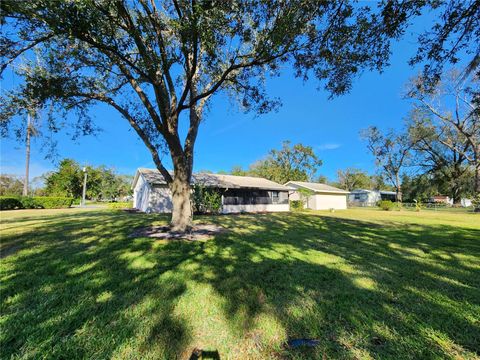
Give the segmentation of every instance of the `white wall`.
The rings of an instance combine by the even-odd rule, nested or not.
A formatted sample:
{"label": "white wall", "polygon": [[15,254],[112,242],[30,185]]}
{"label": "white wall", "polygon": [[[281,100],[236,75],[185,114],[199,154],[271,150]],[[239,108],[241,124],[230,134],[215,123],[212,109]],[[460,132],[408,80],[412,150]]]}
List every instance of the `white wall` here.
{"label": "white wall", "polygon": [[[323,194],[316,194],[310,197],[315,199],[311,202],[314,207],[309,207],[316,210],[340,209],[347,209],[347,198],[346,194]],[[310,206],[310,200],[309,203]]]}
{"label": "white wall", "polygon": [[381,201],[381,196],[379,191],[371,190],[373,191],[364,192],[360,193],[360,198],[359,200],[355,200],[355,193],[351,193],[349,196],[349,202],[354,206],[375,206],[380,199]]}
{"label": "white wall", "polygon": [[150,193],[150,197],[149,201],[148,212],[165,213],[171,213],[173,208],[172,198],[171,194],[171,190],[166,186],[154,186]]}
{"label": "white wall", "polygon": [[289,200],[294,201],[301,200],[301,197],[299,192],[297,191],[292,191],[289,196]]}
{"label": "white wall", "polygon": [[[323,193],[317,193],[308,197],[308,198],[305,202],[305,207],[314,210],[318,210],[339,209],[347,209],[347,194]],[[294,192],[290,194],[290,200],[301,200],[302,198],[298,191],[294,191]]]}
{"label": "white wall", "polygon": [[[304,202],[304,208],[315,209],[316,207],[316,200],[314,195],[309,196],[308,198],[301,194],[297,191],[294,191],[290,193],[289,197],[289,201],[298,201],[300,200]],[[289,185],[298,189],[299,187],[294,184]]]}
{"label": "white wall", "polygon": [[252,204],[250,205],[223,205],[221,212],[225,214],[229,213],[252,212],[288,212],[290,209],[288,204]]}
{"label": "white wall", "polygon": [[144,179],[142,175],[140,175],[137,181],[136,185],[134,189],[133,200],[133,207],[141,211],[146,212],[149,206],[150,188],[148,184]]}
{"label": "white wall", "polygon": [[464,207],[468,207],[472,206],[472,202],[471,200],[466,198],[462,198],[461,201],[461,205]]}
{"label": "white wall", "polygon": [[133,207],[143,212],[171,213],[172,209],[171,192],[167,186],[150,186],[145,180],[141,174],[134,189],[133,200]]}

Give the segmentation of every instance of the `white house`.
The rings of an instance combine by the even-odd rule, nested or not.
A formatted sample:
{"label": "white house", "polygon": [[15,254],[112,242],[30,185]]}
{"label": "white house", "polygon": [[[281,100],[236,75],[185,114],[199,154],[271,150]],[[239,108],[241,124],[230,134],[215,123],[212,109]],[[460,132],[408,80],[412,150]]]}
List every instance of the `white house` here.
{"label": "white house", "polygon": [[313,195],[308,196],[304,207],[315,210],[340,209],[347,209],[347,196],[349,192],[335,187],[320,183],[293,181],[289,181],[285,185],[292,188],[297,189],[293,194],[290,195],[290,200],[302,200],[302,194],[297,190],[300,189],[305,189],[310,191]]}
{"label": "white house", "polygon": [[[288,187],[263,178],[244,176],[239,176],[216,174],[199,173],[192,176],[192,185],[197,184],[218,189],[222,195],[222,213],[259,212],[276,212],[289,211],[289,193],[292,189]],[[134,208],[144,212],[168,213],[172,211],[172,206],[171,192],[165,180],[159,171],[155,169],[138,168],[132,184]]]}
{"label": "white house", "polygon": [[396,201],[396,194],[394,191],[374,190],[361,189],[357,189],[351,191],[348,198],[348,203],[352,206],[363,206],[361,207],[370,206],[376,206],[377,202],[381,200],[387,200]]}
{"label": "white house", "polygon": [[464,207],[471,207],[473,204],[471,199],[463,198],[461,200],[461,206]]}

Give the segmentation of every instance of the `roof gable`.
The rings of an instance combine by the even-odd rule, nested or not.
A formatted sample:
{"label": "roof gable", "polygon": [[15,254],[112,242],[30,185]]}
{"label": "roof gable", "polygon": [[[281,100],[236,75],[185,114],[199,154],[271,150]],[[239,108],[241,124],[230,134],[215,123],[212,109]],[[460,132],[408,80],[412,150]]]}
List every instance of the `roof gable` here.
{"label": "roof gable", "polygon": [[312,191],[317,192],[340,193],[345,194],[349,193],[348,191],[331,186],[326,184],[320,183],[309,182],[295,181],[290,181],[285,184],[286,185],[291,185],[311,190]]}
{"label": "roof gable", "polygon": [[356,189],[351,191],[351,193],[355,194],[362,193],[377,193],[385,195],[393,195],[397,194],[393,191],[383,190],[377,190],[359,189]]}

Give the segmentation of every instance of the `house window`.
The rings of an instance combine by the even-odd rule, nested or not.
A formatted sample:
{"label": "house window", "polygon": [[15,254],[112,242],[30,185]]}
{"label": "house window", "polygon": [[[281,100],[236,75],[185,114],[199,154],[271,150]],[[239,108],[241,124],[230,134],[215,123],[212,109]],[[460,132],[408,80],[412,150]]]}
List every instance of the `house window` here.
{"label": "house window", "polygon": [[279,202],[279,192],[277,191],[273,191],[271,192],[272,202],[274,204],[278,204]]}

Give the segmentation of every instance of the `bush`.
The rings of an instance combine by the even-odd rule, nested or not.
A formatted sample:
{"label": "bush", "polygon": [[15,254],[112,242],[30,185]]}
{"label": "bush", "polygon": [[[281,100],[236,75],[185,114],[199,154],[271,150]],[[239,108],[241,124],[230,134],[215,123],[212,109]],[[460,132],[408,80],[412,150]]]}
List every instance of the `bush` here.
{"label": "bush", "polygon": [[291,200],[290,202],[290,206],[291,210],[296,211],[302,211],[304,208],[304,204],[303,200]]}
{"label": "bush", "polygon": [[14,197],[0,196],[0,210],[10,210],[19,209],[23,208],[22,204],[18,197]]}
{"label": "bush", "polygon": [[379,206],[382,210],[389,211],[394,209],[395,205],[392,201],[388,200],[382,200],[378,202],[378,208]]}
{"label": "bush", "polygon": [[194,190],[192,195],[193,201],[194,212],[202,214],[209,213],[218,214],[222,207],[222,196],[218,190],[214,189],[207,188],[201,185],[195,185]]}
{"label": "bush", "polygon": [[480,212],[480,194],[476,194],[472,199],[472,203],[475,212]]}
{"label": "bush", "polygon": [[415,201],[415,210],[416,212],[420,212],[422,208],[422,203],[419,201]]}
{"label": "bush", "polygon": [[32,199],[34,200],[35,208],[53,209],[56,208],[68,208],[72,205],[73,201],[73,198],[59,197],[33,197]]}
{"label": "bush", "polygon": [[44,209],[63,208],[67,208],[71,206],[73,201],[73,198],[57,197],[0,197],[0,210],[28,209]]}
{"label": "bush", "polygon": [[22,206],[23,209],[30,209],[41,208],[37,203],[34,197],[21,197],[20,199]]}
{"label": "bush", "polygon": [[107,204],[107,206],[111,209],[128,209],[133,207],[133,202],[112,202]]}

